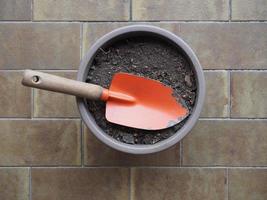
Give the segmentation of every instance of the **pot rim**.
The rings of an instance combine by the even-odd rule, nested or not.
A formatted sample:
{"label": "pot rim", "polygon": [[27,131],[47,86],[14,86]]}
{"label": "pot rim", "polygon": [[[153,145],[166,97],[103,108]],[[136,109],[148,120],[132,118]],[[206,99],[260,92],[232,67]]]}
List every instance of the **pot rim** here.
{"label": "pot rim", "polygon": [[196,80],[197,84],[197,95],[195,105],[191,114],[183,126],[175,134],[168,138],[154,144],[148,145],[143,145],[139,144],[133,145],[120,142],[110,136],[103,131],[96,123],[94,118],[87,108],[86,104],[85,99],[77,97],[76,99],[79,111],[82,119],[86,125],[97,138],[107,145],[117,150],[128,153],[135,154],[146,154],[158,152],[168,148],[172,146],[181,140],[193,127],[196,123],[200,115],[201,110],[203,106],[205,94],[205,83],[204,74],[201,66],[195,54],[191,48],[181,38],[170,32],[164,29],[155,26],[149,25],[132,25],[118,28],[108,33],[97,40],[90,49],[82,60],[79,68],[77,76],[77,80],[85,82],[90,66],[98,49],[114,38],[127,34],[135,32],[145,32],[149,34],[157,35],[166,39],[172,42],[186,54],[189,60],[190,60],[195,71]]}

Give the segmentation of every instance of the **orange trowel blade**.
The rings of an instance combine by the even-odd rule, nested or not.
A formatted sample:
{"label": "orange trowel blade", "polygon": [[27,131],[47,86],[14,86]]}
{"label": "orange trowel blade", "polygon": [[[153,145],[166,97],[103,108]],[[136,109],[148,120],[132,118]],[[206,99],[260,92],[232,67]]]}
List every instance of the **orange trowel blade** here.
{"label": "orange trowel blade", "polygon": [[125,73],[118,73],[114,75],[114,76],[109,89],[110,93],[126,95],[133,98],[133,101],[127,101],[119,100],[116,98],[108,98],[106,106],[106,119],[110,122],[126,126],[140,129],[153,130],[164,129],[172,126],[178,123],[188,116],[189,112],[186,106],[177,100],[173,95],[173,91],[171,88],[164,85],[161,82],[146,78]]}

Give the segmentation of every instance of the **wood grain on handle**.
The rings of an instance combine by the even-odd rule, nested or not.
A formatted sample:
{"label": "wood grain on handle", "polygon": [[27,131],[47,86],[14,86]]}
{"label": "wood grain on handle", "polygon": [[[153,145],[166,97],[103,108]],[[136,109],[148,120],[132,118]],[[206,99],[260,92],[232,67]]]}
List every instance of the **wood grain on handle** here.
{"label": "wood grain on handle", "polygon": [[92,84],[82,82],[69,79],[53,75],[37,71],[29,70],[25,70],[23,77],[22,82],[23,85],[40,89],[42,89],[55,92],[63,93],[80,97],[83,97],[92,100],[99,100],[101,96],[104,89],[100,86]]}

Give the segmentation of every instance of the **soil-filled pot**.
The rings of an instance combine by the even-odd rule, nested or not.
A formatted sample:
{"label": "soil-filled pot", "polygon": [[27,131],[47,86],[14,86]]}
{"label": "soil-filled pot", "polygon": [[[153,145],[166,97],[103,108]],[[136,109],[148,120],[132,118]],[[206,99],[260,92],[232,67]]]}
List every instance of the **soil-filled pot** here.
{"label": "soil-filled pot", "polygon": [[[159,132],[136,130],[107,122],[104,117],[102,105],[92,104],[85,99],[77,98],[77,102],[80,114],[86,125],[97,138],[107,145],[120,151],[135,154],[147,154],[161,151],[177,143],[193,128],[199,117],[203,105],[205,93],[205,83],[203,71],[199,62],[195,54],[192,50],[182,39],[170,32],[160,28],[148,25],[133,25],[116,29],[102,37],[92,46],[81,62],[78,72],[78,81],[88,82],[92,79],[94,82],[108,88],[108,81],[106,77],[112,77],[113,73],[121,71],[146,76],[147,71],[149,75],[148,78],[158,79],[165,84],[173,86],[172,81],[177,81],[177,77],[185,78],[184,82],[190,85],[192,93],[188,101],[191,106],[190,111],[190,115],[182,122],[171,129]],[[153,66],[153,61],[159,59],[159,64],[153,68],[144,64],[150,58]],[[175,87],[181,89],[176,91],[183,91],[183,85],[178,81]],[[107,70],[98,70],[99,66],[112,66]],[[173,69],[170,73],[165,72],[163,68],[167,70],[177,66],[177,70]],[[137,46],[141,53],[134,55]],[[116,135],[112,133],[113,128],[120,133]],[[94,70],[98,71],[97,78],[91,77],[95,74]],[[126,62],[117,62],[116,58],[123,60],[125,58]],[[129,51],[123,48],[130,43]],[[155,57],[155,52],[159,55],[155,60]],[[145,142],[146,138],[153,141]],[[138,63],[139,58],[144,62]],[[187,95],[181,92],[182,97]],[[125,143],[123,138],[128,138]],[[161,43],[165,49],[161,49]],[[177,58],[173,58],[177,53]],[[142,137],[139,141],[140,134]],[[180,72],[184,74],[180,76]],[[135,116],[140,118],[141,116]]]}

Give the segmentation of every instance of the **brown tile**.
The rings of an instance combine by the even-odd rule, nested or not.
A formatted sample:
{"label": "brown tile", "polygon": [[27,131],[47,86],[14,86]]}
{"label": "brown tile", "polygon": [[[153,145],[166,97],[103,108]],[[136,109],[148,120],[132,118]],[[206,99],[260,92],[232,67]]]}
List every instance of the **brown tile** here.
{"label": "brown tile", "polygon": [[178,166],[180,161],[180,157],[179,144],[176,145],[162,152],[146,155],[133,155],[117,151],[109,147],[100,141],[90,132],[88,128],[84,127],[84,157],[85,165],[92,166]]}
{"label": "brown tile", "polygon": [[0,52],[0,69],[23,69],[27,68],[38,69],[78,69],[80,58],[80,25],[75,23],[67,24],[69,23],[2,23],[0,26],[0,41],[1,45]]}
{"label": "brown tile", "polygon": [[229,2],[226,0],[217,0],[213,1],[211,0],[196,0],[189,3],[187,0],[173,0],[165,1],[143,0],[133,0],[132,10],[133,14],[133,19],[136,20],[227,20],[228,18]]}
{"label": "brown tile", "polygon": [[254,1],[248,0],[232,0],[232,19],[235,20],[266,20],[267,18],[267,1],[265,0],[252,0]]}
{"label": "brown tile", "polygon": [[[57,93],[43,90],[35,89],[34,92],[34,117],[79,117],[79,116],[76,103],[76,98],[73,96]],[[54,74],[55,75],[60,76],[71,79],[76,79],[76,72],[58,72],[46,71],[46,73]]]}
{"label": "brown tile", "polygon": [[1,71],[0,74],[0,95],[1,93],[0,102],[0,117],[30,117],[31,115],[31,89],[25,87],[21,85],[22,76],[22,72],[6,71]]}
{"label": "brown tile", "polygon": [[129,193],[129,169],[117,168],[64,168],[56,168],[52,169],[46,168],[41,168],[37,169],[32,169],[32,200],[40,200],[54,199],[61,200],[83,200],[81,199],[100,200],[106,199],[113,200],[124,200],[128,199]]}
{"label": "brown tile", "polygon": [[226,166],[267,166],[267,158],[266,154],[267,150],[267,143],[266,145],[267,136],[266,132],[267,126],[266,120],[200,120],[190,133],[183,139],[183,165],[202,166],[213,166],[217,165]]}
{"label": "brown tile", "polygon": [[[146,23],[152,25],[159,26],[168,30],[179,36],[188,43],[195,52],[203,68],[208,69],[267,69],[267,39],[263,33],[267,32],[267,23],[196,23],[180,23],[174,22],[172,23]],[[139,23],[88,23],[84,25],[83,32],[83,55],[96,40],[108,32],[118,27],[135,24],[141,24]]]}
{"label": "brown tile", "polygon": [[206,93],[204,105],[201,115],[201,117],[228,117],[229,115],[229,107],[228,102],[229,98],[228,91],[228,87],[230,87],[228,84],[228,73],[225,71],[215,71],[217,72],[211,71],[213,72],[205,72],[206,88]]}
{"label": "brown tile", "polygon": [[235,69],[266,69],[267,63],[267,38],[261,33],[267,32],[267,24],[262,23],[183,23],[181,26],[181,31],[179,35],[190,45],[195,52],[204,68],[211,69],[224,69],[228,68]]}
{"label": "brown tile", "polygon": [[239,199],[246,200],[266,200],[267,198],[267,189],[266,185],[267,181],[267,169],[230,169],[229,172],[229,200],[241,200]]}
{"label": "brown tile", "polygon": [[241,117],[252,118],[262,118],[267,117],[267,88],[265,87],[267,83],[267,72],[263,71],[257,72],[231,72],[231,103],[232,101],[231,115],[232,117],[243,118]]}
{"label": "brown tile", "polygon": [[1,0],[0,3],[0,20],[31,20],[31,0]]}
{"label": "brown tile", "polygon": [[29,198],[29,170],[26,168],[0,168],[0,199],[3,200],[28,200]]}
{"label": "brown tile", "polygon": [[70,20],[93,21],[101,21],[105,20],[109,21],[122,20],[129,20],[129,8],[130,0],[96,0],[98,1],[78,0],[73,1],[57,0],[59,1],[49,0],[44,1],[42,0],[34,0],[34,20]]}
{"label": "brown tile", "polygon": [[18,165],[76,165],[80,164],[80,121],[78,120],[0,120],[0,145],[1,149],[0,154],[0,165],[8,166],[9,165],[13,166]]}
{"label": "brown tile", "polygon": [[131,177],[132,181],[131,196],[133,200],[163,200],[183,199],[206,200],[223,200],[226,194],[225,175],[225,169],[209,169],[171,168],[148,168],[144,169],[140,168],[133,168],[132,170]]}
{"label": "brown tile", "polygon": [[99,38],[115,29],[126,26],[142,24],[152,25],[160,27],[168,30],[172,32],[179,33],[180,31],[180,23],[165,23],[145,22],[117,22],[111,23],[103,22],[101,23],[84,23],[83,26],[83,37],[82,48],[82,55],[84,55],[97,40]]}
{"label": "brown tile", "polygon": [[99,38],[111,31],[115,29],[120,27],[130,25],[127,23],[84,23],[83,26],[83,32],[82,51],[83,57],[90,48],[97,40]]}

